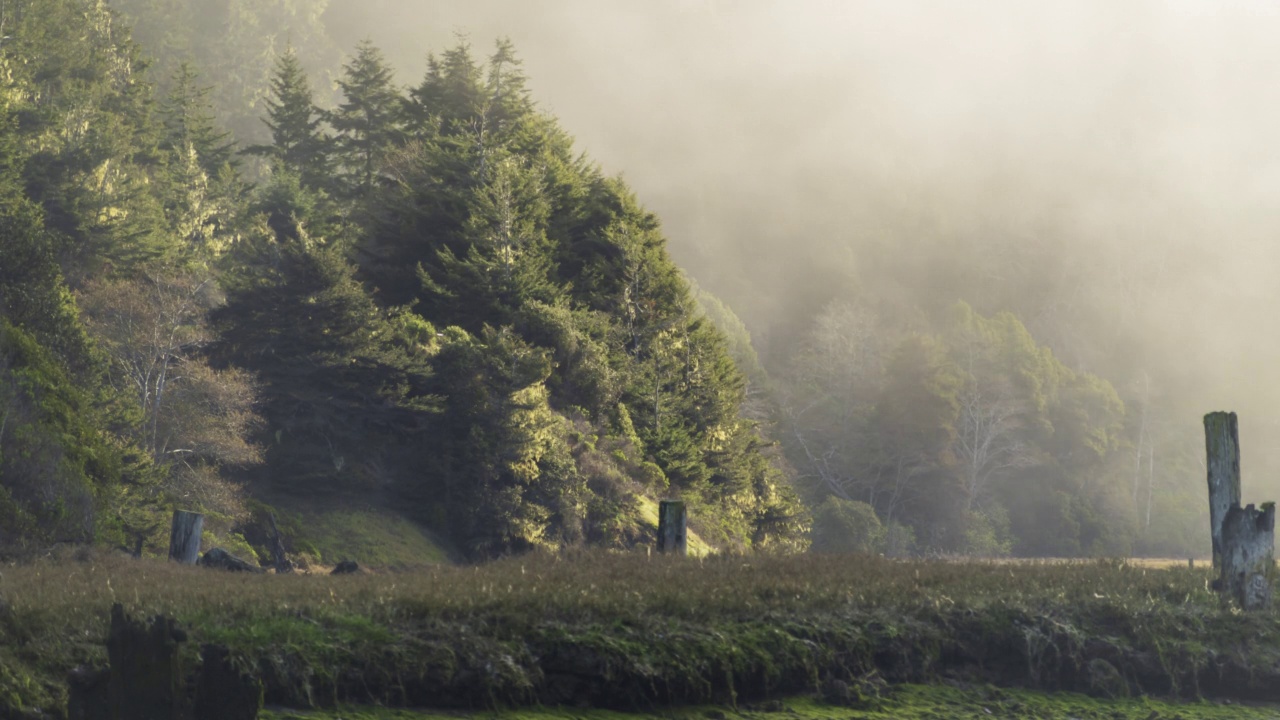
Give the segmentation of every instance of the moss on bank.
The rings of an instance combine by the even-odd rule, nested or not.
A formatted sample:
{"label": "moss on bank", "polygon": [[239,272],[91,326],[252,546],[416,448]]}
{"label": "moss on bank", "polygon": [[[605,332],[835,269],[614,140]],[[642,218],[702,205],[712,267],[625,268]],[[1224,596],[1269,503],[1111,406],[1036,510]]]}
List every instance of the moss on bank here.
{"label": "moss on bank", "polygon": [[65,696],[65,673],[78,664],[101,665],[109,605],[121,601],[134,616],[173,615],[190,631],[189,653],[206,641],[229,646],[240,664],[265,680],[269,705],[315,708],[352,704],[480,710],[499,707],[590,706],[617,710],[712,703],[741,707],[874,675],[894,684],[950,682],[1078,691],[1119,700],[1144,694],[1180,698],[1215,697],[1280,701],[1280,611],[1244,615],[1224,607],[1208,588],[1209,570],[1153,569],[1118,562],[1030,565],[893,561],[863,557],[715,557],[702,560],[596,553],[569,556],[524,556],[476,567],[434,567],[408,573],[349,576],[238,575],[95,554],[0,569],[0,657],[9,675],[0,679],[0,707],[56,713]]}
{"label": "moss on bank", "polygon": [[353,707],[321,712],[265,711],[262,720],[457,720],[471,716],[499,720],[843,720],[1028,720],[1260,720],[1276,718],[1277,708],[1206,702],[1171,702],[1146,698],[1138,699],[1105,700],[1072,693],[1051,694],[1025,690],[1003,690],[990,687],[967,689],[937,685],[906,685],[894,687],[882,697],[861,707],[836,706],[811,697],[793,697],[761,704],[732,707],[710,706],[689,706],[634,713],[580,708],[539,708],[468,714]]}

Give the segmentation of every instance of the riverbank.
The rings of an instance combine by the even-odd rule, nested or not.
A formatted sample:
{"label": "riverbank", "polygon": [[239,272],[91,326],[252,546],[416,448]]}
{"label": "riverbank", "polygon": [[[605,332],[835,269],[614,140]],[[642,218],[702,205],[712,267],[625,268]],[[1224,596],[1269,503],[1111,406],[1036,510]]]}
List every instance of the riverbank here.
{"label": "riverbank", "polygon": [[1114,700],[1140,696],[1280,701],[1280,625],[1276,611],[1245,615],[1223,607],[1209,587],[1209,569],[1151,568],[1115,561],[1018,565],[913,561],[831,556],[678,558],[604,553],[517,557],[477,567],[443,566],[409,572],[347,576],[240,575],[94,552],[76,552],[46,561],[0,569],[0,706],[13,714],[56,714],[65,703],[67,674],[77,666],[101,667],[110,606],[118,602],[133,617],[174,616],[189,638],[181,650],[192,669],[201,645],[211,642],[228,648],[237,665],[263,681],[268,705],[320,709],[347,704],[474,711],[505,707],[568,706],[623,710],[706,704],[741,707],[873,678],[886,683],[951,683],[1079,692]]}

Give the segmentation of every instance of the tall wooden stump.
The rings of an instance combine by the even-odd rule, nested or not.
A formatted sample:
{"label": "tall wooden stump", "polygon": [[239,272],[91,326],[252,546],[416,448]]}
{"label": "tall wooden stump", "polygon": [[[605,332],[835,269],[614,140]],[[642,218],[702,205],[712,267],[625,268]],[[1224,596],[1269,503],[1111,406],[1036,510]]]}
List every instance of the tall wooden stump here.
{"label": "tall wooden stump", "polygon": [[1221,584],[1224,593],[1237,601],[1243,610],[1259,610],[1270,606],[1275,572],[1274,551],[1275,503],[1264,503],[1259,510],[1251,504],[1242,509],[1237,504],[1228,511],[1222,530],[1224,551]]}
{"label": "tall wooden stump", "polygon": [[1236,413],[1214,412],[1204,416],[1207,459],[1207,475],[1209,495],[1213,564],[1215,570],[1221,570],[1224,548],[1222,538],[1223,523],[1230,509],[1239,506],[1241,498],[1240,453],[1238,435],[1238,423]]}
{"label": "tall wooden stump", "polygon": [[169,617],[158,616],[149,625],[126,616],[120,603],[112,607],[111,625],[107,643],[110,671],[108,682],[109,717],[132,720],[172,720],[181,716],[184,709],[184,676],[177,644],[186,637]]}
{"label": "tall wooden stump", "polygon": [[169,550],[169,558],[183,564],[193,565],[197,562],[200,547],[203,523],[203,515],[180,510],[176,510],[173,517]]}
{"label": "tall wooden stump", "polygon": [[683,501],[673,500],[665,500],[660,502],[658,536],[658,551],[664,553],[673,553],[683,556],[687,555],[687,518],[685,505]]}

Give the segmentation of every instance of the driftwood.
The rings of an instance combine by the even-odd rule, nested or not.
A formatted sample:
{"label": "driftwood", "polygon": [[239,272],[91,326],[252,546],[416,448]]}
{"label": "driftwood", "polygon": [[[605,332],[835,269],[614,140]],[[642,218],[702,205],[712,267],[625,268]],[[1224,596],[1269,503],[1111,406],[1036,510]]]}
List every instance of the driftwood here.
{"label": "driftwood", "polygon": [[169,558],[182,564],[193,565],[198,560],[204,516],[200,514],[179,510],[175,510],[172,523],[169,553]]}
{"label": "driftwood", "polygon": [[1215,412],[1204,416],[1207,462],[1207,472],[1210,512],[1210,525],[1212,545],[1212,563],[1215,570],[1221,570],[1223,553],[1222,528],[1229,509],[1239,506],[1241,499],[1240,454],[1238,435],[1238,421],[1235,413]]}
{"label": "driftwood", "polygon": [[1221,582],[1224,595],[1236,601],[1243,610],[1256,610],[1268,608],[1271,603],[1273,582],[1275,574],[1274,551],[1275,503],[1266,503],[1258,510],[1251,504],[1242,509],[1237,505],[1229,510],[1222,529],[1224,551]]}
{"label": "driftwood", "polygon": [[659,513],[658,542],[658,551],[664,553],[674,553],[682,556],[687,555],[687,516],[684,502],[676,500],[665,500],[660,502]]}

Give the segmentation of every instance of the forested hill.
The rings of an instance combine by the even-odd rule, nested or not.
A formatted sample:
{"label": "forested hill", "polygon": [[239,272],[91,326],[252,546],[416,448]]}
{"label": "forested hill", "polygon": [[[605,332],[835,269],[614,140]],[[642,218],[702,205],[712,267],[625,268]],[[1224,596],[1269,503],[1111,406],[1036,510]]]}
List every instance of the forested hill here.
{"label": "forested hill", "polygon": [[[621,547],[650,539],[653,499],[684,497],[701,537],[719,548],[796,548],[806,542],[806,514],[742,409],[746,381],[666,252],[660,226],[626,187],[574,150],[572,139],[530,96],[516,51],[504,41],[481,53],[464,42],[440,50],[423,78],[404,91],[374,46],[361,45],[336,76],[336,102],[321,109],[313,79],[294,49],[277,45],[261,111],[269,135],[240,144],[217,119],[237,67],[201,68],[179,46],[138,46],[113,9],[93,0],[15,0],[0,9],[0,229],[0,545],[89,541],[129,546],[140,536],[158,547],[174,506],[206,512],[213,541],[240,541],[258,498],[373,498],[432,528],[468,558],[586,543]],[[185,4],[124,3],[142,28],[162,26]]]}

